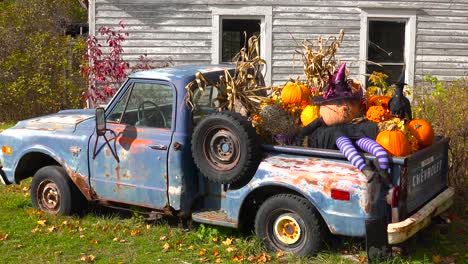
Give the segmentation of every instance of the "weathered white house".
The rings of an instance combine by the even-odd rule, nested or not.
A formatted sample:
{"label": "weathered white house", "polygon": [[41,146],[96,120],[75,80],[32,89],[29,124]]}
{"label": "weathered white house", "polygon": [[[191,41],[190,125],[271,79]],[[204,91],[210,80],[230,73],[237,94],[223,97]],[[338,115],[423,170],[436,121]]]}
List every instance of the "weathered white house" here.
{"label": "weathered white house", "polygon": [[[267,60],[266,81],[272,84],[281,84],[291,77],[295,78],[302,74],[302,66],[299,55],[294,53],[304,39],[315,39],[319,36],[337,36],[341,28],[345,30],[345,38],[340,49],[338,58],[348,64],[352,76],[365,80],[365,74],[374,70],[387,72],[394,80],[405,66],[407,84],[413,85],[425,75],[432,75],[444,80],[452,80],[468,76],[468,0],[414,0],[410,1],[394,0],[371,1],[327,0],[181,0],[89,0],[89,18],[90,34],[94,34],[100,26],[118,26],[119,21],[126,22],[129,36],[123,47],[128,60],[136,60],[141,54],[147,54],[151,59],[164,60],[170,57],[176,65],[208,63],[218,63],[229,60],[243,42],[241,32],[261,35],[261,55]],[[368,63],[369,60],[381,64],[384,68]]]}

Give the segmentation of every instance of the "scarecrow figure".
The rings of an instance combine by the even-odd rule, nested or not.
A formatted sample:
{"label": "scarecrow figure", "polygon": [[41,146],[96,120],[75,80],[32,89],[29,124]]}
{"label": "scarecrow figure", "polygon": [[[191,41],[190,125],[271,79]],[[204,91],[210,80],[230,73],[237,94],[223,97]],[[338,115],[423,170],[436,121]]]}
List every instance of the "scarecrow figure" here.
{"label": "scarecrow figure", "polygon": [[[358,123],[352,123],[353,120],[361,115],[361,109],[362,91],[360,87],[352,88],[352,80],[345,80],[346,65],[342,64],[336,73],[332,76],[330,76],[328,85],[325,87],[323,95],[314,97],[313,103],[320,106],[320,117],[302,129],[296,136],[296,143],[301,143],[306,135],[308,138],[308,143],[309,147],[334,149],[338,148],[355,167],[362,171],[367,178],[368,183],[372,181],[378,173],[382,176],[383,180],[389,183],[389,177],[387,171],[389,167],[389,161],[387,153],[379,144],[374,141],[378,133],[378,127],[376,123],[369,121],[365,121]],[[365,160],[357,150],[355,146],[366,152],[370,153],[376,157],[374,162],[377,172],[366,164]]]}

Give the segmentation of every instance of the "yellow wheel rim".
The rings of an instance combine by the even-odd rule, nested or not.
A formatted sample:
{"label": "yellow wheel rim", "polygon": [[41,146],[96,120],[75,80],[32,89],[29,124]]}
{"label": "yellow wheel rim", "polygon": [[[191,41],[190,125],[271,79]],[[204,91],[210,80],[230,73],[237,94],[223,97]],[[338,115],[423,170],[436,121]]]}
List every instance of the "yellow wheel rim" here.
{"label": "yellow wheel rim", "polygon": [[279,241],[283,242],[282,243],[290,245],[295,243],[299,240],[301,233],[301,229],[297,221],[292,217],[288,215],[282,215],[275,221],[274,226],[274,232]]}

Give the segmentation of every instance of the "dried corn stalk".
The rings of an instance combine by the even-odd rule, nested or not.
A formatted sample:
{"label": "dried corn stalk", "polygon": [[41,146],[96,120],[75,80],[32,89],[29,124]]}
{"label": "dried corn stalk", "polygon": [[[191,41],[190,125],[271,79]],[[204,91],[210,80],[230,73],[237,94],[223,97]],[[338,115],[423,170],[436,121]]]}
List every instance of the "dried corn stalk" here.
{"label": "dried corn stalk", "polygon": [[304,40],[302,49],[298,49],[295,51],[301,55],[304,66],[304,74],[307,80],[308,87],[314,87],[319,92],[323,91],[323,89],[328,83],[329,73],[333,74],[336,69],[337,62],[335,56],[339,48],[344,36],[344,32],[342,29],[338,37],[330,37],[325,40],[320,36],[316,41]]}
{"label": "dried corn stalk", "polygon": [[196,108],[197,101],[193,96],[193,87],[195,84],[202,93],[209,84],[218,89],[218,96],[214,100],[219,101],[219,107],[218,111],[226,110],[235,111],[247,117],[249,114],[259,112],[261,101],[265,99],[266,90],[272,89],[269,87],[264,87],[263,79],[260,71],[266,61],[259,56],[259,42],[257,37],[253,35],[234,58],[236,67],[233,75],[227,69],[221,77],[216,84],[204,77],[202,73],[198,72],[195,77],[195,80],[190,83],[186,86],[187,93],[185,99],[188,106],[193,110]]}

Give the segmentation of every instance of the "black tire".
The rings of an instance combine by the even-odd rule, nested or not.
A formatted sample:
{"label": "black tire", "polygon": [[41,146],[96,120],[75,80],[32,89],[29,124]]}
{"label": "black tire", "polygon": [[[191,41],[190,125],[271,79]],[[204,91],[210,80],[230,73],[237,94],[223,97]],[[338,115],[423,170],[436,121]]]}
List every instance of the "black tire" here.
{"label": "black tire", "polygon": [[71,215],[74,213],[80,212],[83,206],[84,198],[76,187],[69,178],[65,170],[60,166],[47,166],[38,170],[34,175],[31,184],[30,194],[33,206],[36,209],[50,214]]}
{"label": "black tire", "polygon": [[196,126],[192,135],[192,154],[196,165],[202,174],[213,182],[227,184],[239,181],[248,181],[255,173],[260,160],[260,149],[257,135],[255,130],[246,118],[237,113],[225,111],[212,114],[207,116]]}
{"label": "black tire", "polygon": [[263,240],[266,247],[272,251],[280,251],[294,254],[300,256],[304,256],[316,254],[320,248],[323,241],[323,232],[318,220],[315,208],[305,198],[292,194],[278,194],[266,200],[261,206],[257,213],[255,220],[255,231],[258,237]]}

